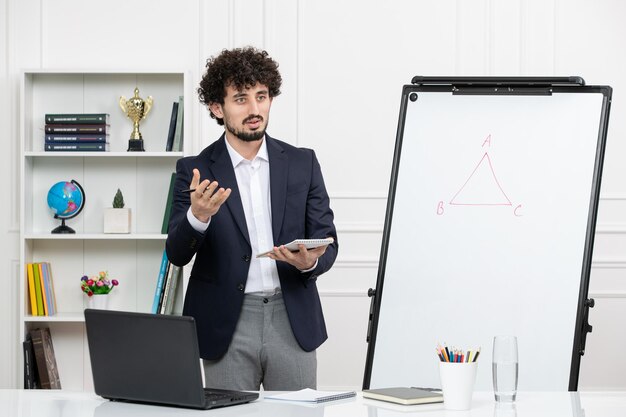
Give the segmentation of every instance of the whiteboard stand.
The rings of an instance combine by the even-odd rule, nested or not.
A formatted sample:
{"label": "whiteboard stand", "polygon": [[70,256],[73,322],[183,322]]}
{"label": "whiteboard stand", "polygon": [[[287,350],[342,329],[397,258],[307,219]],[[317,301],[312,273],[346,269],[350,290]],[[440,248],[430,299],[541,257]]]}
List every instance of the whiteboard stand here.
{"label": "whiteboard stand", "polygon": [[594,301],[588,298],[589,279],[612,90],[610,86],[586,86],[582,77],[417,77],[403,88],[376,287],[368,292],[371,300],[367,339],[368,343],[363,389],[396,386],[440,387],[436,343],[445,343],[467,349],[481,348],[476,390],[491,390],[491,342],[496,334],[515,334],[519,341],[519,390],[576,390],[587,333],[592,331],[587,318]]}

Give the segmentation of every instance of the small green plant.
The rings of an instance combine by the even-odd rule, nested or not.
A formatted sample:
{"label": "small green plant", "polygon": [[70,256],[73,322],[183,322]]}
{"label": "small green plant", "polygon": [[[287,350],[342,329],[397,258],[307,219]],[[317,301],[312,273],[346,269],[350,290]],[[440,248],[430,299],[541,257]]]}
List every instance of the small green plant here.
{"label": "small green plant", "polygon": [[113,200],[113,208],[124,208],[125,202],[124,204],[124,199],[121,190],[118,188]]}

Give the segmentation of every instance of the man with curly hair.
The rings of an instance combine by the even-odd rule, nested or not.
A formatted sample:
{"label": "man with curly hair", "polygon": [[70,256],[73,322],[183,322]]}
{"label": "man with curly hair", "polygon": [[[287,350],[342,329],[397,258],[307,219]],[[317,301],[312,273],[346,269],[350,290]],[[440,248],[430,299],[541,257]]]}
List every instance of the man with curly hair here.
{"label": "man with curly hair", "polygon": [[[277,63],[264,51],[248,47],[224,51],[207,61],[206,70],[198,89],[199,98],[219,125],[224,125],[224,134],[196,156],[183,158],[178,161],[173,204],[166,247],[169,260],[176,265],[186,265],[195,256],[185,298],[183,314],[195,317],[207,387],[246,390],[291,390],[316,387],[316,349],[328,338],[316,283],[317,277],[330,269],[336,259],[338,247],[333,215],[317,158],[312,150],[293,146],[269,136],[266,132],[272,100],[279,95],[282,81]],[[334,238],[333,244],[308,250],[302,245],[293,253],[282,245],[296,238]],[[273,248],[267,257],[255,256]]]}

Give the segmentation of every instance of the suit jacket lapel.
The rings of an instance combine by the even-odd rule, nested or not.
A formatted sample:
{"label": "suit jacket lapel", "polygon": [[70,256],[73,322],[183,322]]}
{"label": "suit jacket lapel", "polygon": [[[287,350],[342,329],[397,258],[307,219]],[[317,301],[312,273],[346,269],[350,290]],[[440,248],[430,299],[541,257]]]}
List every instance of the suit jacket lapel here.
{"label": "suit jacket lapel", "polygon": [[250,241],[242,203],[233,166],[225,144],[225,135],[221,136],[214,151],[211,156],[212,163],[210,169],[214,176],[211,180],[217,180],[220,187],[227,188],[231,188],[231,194],[227,200],[225,205],[231,213],[238,227],[249,245]]}
{"label": "suit jacket lapel", "polygon": [[[272,227],[273,237],[275,240],[279,238],[285,212],[287,186],[288,166],[289,168],[288,159],[282,147],[273,139],[266,135],[268,155],[270,163],[270,185],[271,199]],[[280,244],[286,242],[277,242]]]}

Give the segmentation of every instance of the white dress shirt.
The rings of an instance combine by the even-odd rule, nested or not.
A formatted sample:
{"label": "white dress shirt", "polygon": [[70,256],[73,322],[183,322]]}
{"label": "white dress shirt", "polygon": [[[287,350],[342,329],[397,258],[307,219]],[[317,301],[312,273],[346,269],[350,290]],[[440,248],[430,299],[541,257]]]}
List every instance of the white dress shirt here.
{"label": "white dress shirt", "polygon": [[[225,140],[226,146],[233,165],[239,191],[241,198],[252,251],[245,293],[272,294],[280,289],[280,283],[275,260],[265,257],[257,259],[256,254],[272,249],[274,245],[271,218],[269,159],[265,140],[264,138],[257,154],[251,161],[244,158]],[[203,223],[193,216],[190,208],[187,213],[187,218],[194,229],[204,234],[210,223],[210,218],[207,223]]]}

